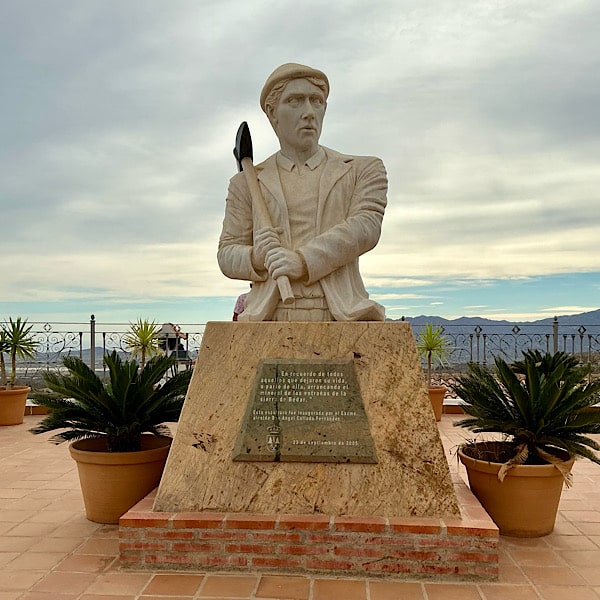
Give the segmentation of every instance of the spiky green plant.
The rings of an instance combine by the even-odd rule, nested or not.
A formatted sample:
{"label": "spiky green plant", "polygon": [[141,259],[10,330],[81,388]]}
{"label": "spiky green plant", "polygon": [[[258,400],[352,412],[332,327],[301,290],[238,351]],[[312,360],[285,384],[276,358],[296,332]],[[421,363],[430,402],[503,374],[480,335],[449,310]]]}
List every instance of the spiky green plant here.
{"label": "spiky green plant", "polygon": [[157,435],[168,435],[169,431],[164,423],[178,421],[192,372],[188,370],[182,371],[163,381],[164,376],[174,367],[175,358],[160,355],[153,358],[141,369],[135,360],[125,361],[115,351],[104,357],[109,377],[105,383],[78,357],[64,357],[63,362],[69,374],[48,371],[42,375],[47,386],[54,394],[50,396],[35,395],[34,403],[48,407],[48,415],[31,431],[35,434],[64,429],[50,439],[56,443],[87,438],[106,437],[109,452],[136,451],[140,449],[142,433],[148,432]]}
{"label": "spiky green plant", "polygon": [[15,319],[9,318],[9,322],[1,325],[2,331],[0,341],[0,356],[4,353],[8,354],[10,358],[11,370],[10,378],[7,379],[5,361],[2,355],[0,359],[0,371],[3,385],[10,389],[14,387],[16,382],[16,364],[17,358],[26,359],[31,359],[35,358],[37,345],[34,336],[31,332],[33,325],[27,325],[27,319],[23,320],[20,316]]}
{"label": "spiky green plant", "polygon": [[428,386],[431,387],[432,379],[432,371],[436,362],[441,365],[445,364],[450,355],[452,348],[451,341],[445,333],[442,326],[438,326],[428,323],[419,333],[416,340],[417,348],[421,356],[425,357],[427,361],[427,373],[426,375]]}
{"label": "spiky green plant", "polygon": [[600,412],[587,409],[600,401],[600,381],[589,382],[589,367],[579,366],[576,358],[564,352],[542,354],[537,349],[523,352],[523,359],[510,364],[496,356],[493,372],[478,364],[469,364],[467,374],[458,378],[452,389],[464,402],[462,408],[469,417],[454,423],[477,433],[503,433],[510,449],[509,456],[496,460],[505,464],[501,477],[515,464],[557,463],[556,449],[565,450],[571,457],[584,457],[600,465],[600,458],[592,450],[600,450],[600,445],[587,435],[600,433]]}
{"label": "spiky green plant", "polygon": [[138,319],[136,323],[130,323],[130,331],[124,335],[123,340],[125,347],[131,351],[133,357],[140,357],[142,369],[146,362],[146,358],[150,358],[160,353],[158,334],[162,331],[159,326],[153,321]]}
{"label": "spiky green plant", "polygon": [[0,385],[6,386],[7,381],[6,368],[6,364],[4,354],[9,352],[9,347],[6,332],[0,326]]}

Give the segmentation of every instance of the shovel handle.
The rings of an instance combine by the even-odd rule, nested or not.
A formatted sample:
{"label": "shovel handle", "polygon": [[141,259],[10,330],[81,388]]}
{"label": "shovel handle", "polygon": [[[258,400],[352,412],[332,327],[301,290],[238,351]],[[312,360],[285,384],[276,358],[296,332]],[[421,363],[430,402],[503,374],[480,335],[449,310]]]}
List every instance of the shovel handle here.
{"label": "shovel handle", "polygon": [[[241,160],[241,164],[250,193],[255,213],[262,226],[268,227],[272,227],[271,219],[259,185],[255,169],[251,157],[246,157]],[[291,305],[294,301],[294,295],[289,280],[287,276],[280,276],[276,281],[282,301],[284,305]]]}

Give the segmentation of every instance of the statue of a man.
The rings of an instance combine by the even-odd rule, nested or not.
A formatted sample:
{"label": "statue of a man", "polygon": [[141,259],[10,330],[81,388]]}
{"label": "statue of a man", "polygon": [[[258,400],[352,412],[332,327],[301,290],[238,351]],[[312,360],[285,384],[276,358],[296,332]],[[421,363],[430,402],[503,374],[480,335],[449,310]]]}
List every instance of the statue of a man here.
{"label": "statue of a man", "polygon": [[[256,166],[259,184],[273,224],[270,228],[255,226],[250,194],[243,173],[238,173],[230,181],[222,232],[219,243],[218,260],[222,272],[228,277],[254,282],[239,321],[384,321],[384,308],[369,298],[359,272],[359,256],[372,249],[378,242],[386,203],[387,179],[383,161],[374,157],[343,155],[318,144],[329,93],[329,81],[323,72],[301,64],[287,63],[277,68],[268,78],[261,92],[260,103],[279,140],[281,150]],[[295,299],[291,305],[282,303],[275,280],[284,275],[289,278]]]}

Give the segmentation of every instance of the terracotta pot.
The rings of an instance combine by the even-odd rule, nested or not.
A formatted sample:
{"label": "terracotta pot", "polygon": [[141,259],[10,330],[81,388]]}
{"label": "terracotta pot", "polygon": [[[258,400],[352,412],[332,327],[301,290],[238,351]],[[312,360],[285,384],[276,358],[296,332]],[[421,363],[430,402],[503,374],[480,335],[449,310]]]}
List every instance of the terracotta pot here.
{"label": "terracotta pot", "polygon": [[[498,527],[502,535],[518,537],[538,537],[546,535],[553,531],[564,479],[558,469],[553,464],[535,465],[518,465],[509,470],[502,483],[496,477],[502,464],[476,459],[466,454],[461,447],[458,452],[461,462],[465,465],[471,490]],[[564,465],[570,470],[575,460],[564,453]],[[504,442],[488,442],[474,446],[489,448]]]}
{"label": "terracotta pot", "polygon": [[23,424],[26,402],[28,394],[32,389],[27,386],[16,386],[12,389],[8,389],[4,386],[0,386],[0,426]]}
{"label": "terracotta pot", "polygon": [[433,386],[428,389],[430,401],[433,409],[436,421],[440,421],[442,416],[443,408],[443,403],[447,389],[446,387],[442,386]]}
{"label": "terracotta pot", "polygon": [[70,448],[71,455],[77,463],[80,482],[85,505],[87,518],[93,522],[116,524],[121,516],[159,484],[170,447],[172,439],[165,437],[157,437],[149,434],[142,437],[142,451],[132,452],[108,452],[105,439],[99,438],[80,440],[71,443]]}

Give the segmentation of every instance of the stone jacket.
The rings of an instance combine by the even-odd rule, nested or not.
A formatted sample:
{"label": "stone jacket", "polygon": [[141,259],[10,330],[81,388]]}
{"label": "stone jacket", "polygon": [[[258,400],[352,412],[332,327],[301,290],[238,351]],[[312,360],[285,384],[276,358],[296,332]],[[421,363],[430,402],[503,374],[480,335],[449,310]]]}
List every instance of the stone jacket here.
{"label": "stone jacket", "polygon": [[[296,250],[301,253],[306,263],[308,273],[307,284],[320,281],[329,309],[336,321],[385,320],[384,307],[369,299],[358,269],[359,256],[372,249],[378,242],[386,203],[387,177],[383,163],[378,157],[346,156],[324,147],[327,159],[321,178],[316,218],[316,236],[309,242]],[[252,203],[243,173],[238,173],[230,180],[224,221],[217,255],[220,268],[227,277],[254,281],[253,287],[247,298],[245,311],[238,317],[240,321],[262,321],[270,319],[279,301],[278,287],[266,271],[256,272],[251,263],[253,222]],[[259,182],[274,228],[281,228],[280,240],[283,246],[291,248],[291,237],[287,207],[280,181],[275,154],[256,167]]]}

